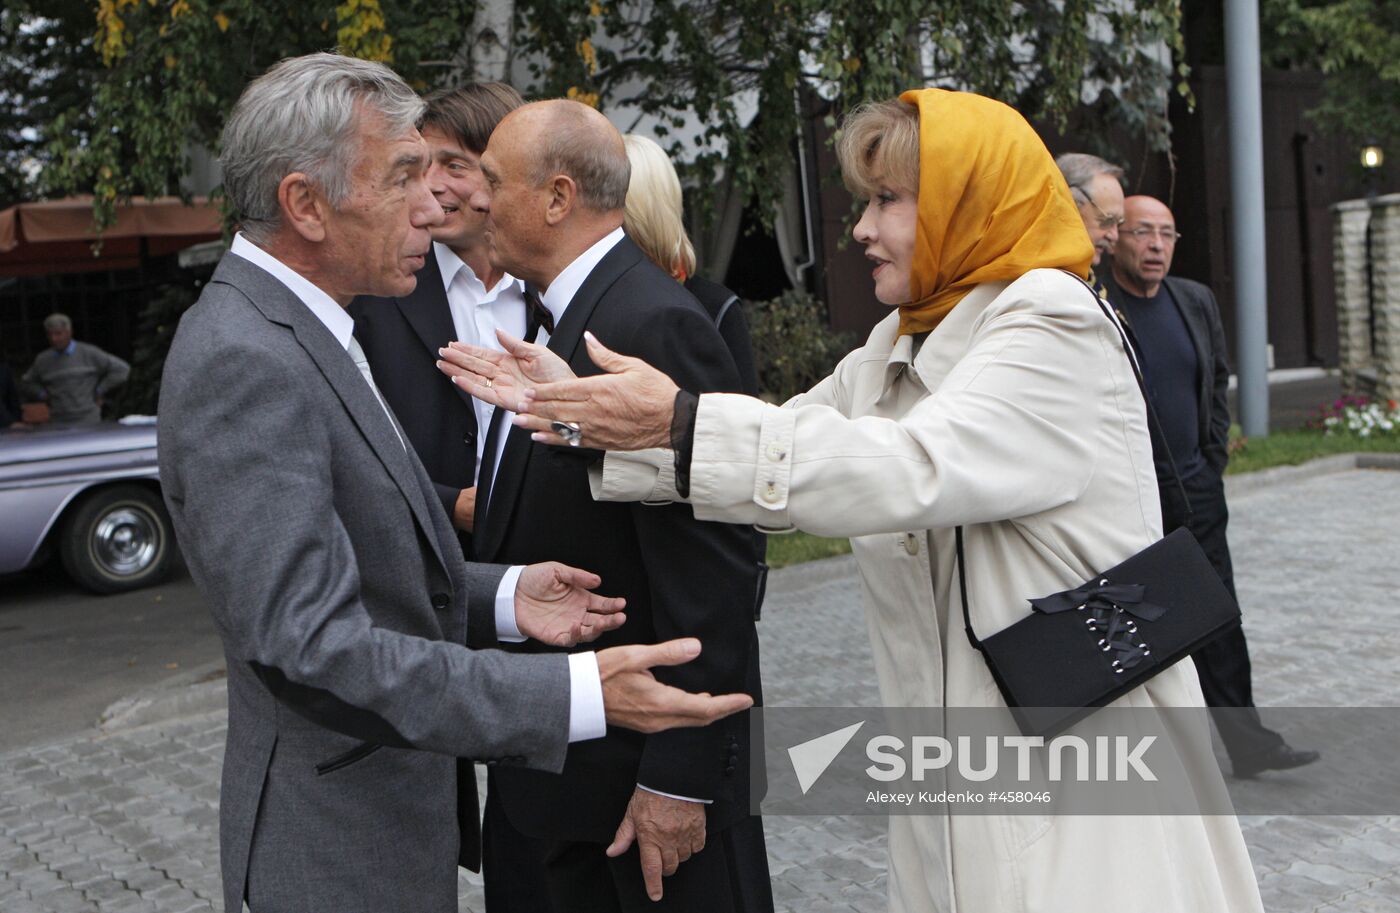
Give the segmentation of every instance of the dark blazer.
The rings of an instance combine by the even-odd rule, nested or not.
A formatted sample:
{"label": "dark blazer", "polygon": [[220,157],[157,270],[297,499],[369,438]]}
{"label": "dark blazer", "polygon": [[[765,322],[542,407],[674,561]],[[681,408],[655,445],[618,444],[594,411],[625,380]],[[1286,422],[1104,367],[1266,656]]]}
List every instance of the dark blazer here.
{"label": "dark blazer", "polygon": [[685,288],[700,302],[715,324],[734,360],[739,373],[742,393],[757,397],[759,392],[756,365],[748,326],[741,299],[725,286],[699,276],[693,276],[684,283]]}
{"label": "dark blazer", "polygon": [[[1222,474],[1228,461],[1228,433],[1231,422],[1227,394],[1230,371],[1225,336],[1217,302],[1211,290],[1200,282],[1168,275],[1162,284],[1184,320],[1196,352],[1199,366],[1197,389],[1201,450],[1207,464],[1218,474]],[[1103,269],[1101,277],[1111,302],[1121,307],[1123,292],[1109,269]],[[1142,345],[1134,333],[1134,345]]]}
{"label": "dark blazer", "polygon": [[[690,506],[599,502],[592,498],[586,470],[600,454],[532,443],[526,431],[511,430],[484,517],[479,514],[475,547],[481,560],[515,564],[547,557],[591,570],[602,576],[599,592],[626,597],[628,621],[587,648],[660,641],[683,635],[699,636],[705,647],[696,662],[656,672],[658,678],[688,690],[718,693],[758,690],[758,655],[753,606],[758,572],[748,527],[697,521]],[[703,729],[683,729],[647,736],[611,728],[606,738],[571,745],[561,777],[497,768],[495,780],[510,823],[528,836],[558,840],[610,842],[638,783],[664,793],[715,801],[706,808],[710,830],[722,829],[748,813],[749,715],[739,714]],[[580,376],[598,373],[581,342],[586,328],[614,350],[645,359],[691,391],[737,391],[741,386],[732,358],[707,314],[679,283],[651,263],[630,239],[624,239],[607,254],[579,288],[550,339],[548,347],[566,359]]]}
{"label": "dark blazer", "polygon": [[[759,396],[759,386],[749,327],[744,313],[742,300],[725,286],[699,276],[693,276],[684,283],[685,288],[700,302],[714,323],[729,350],[739,372],[742,393],[755,397]],[[766,552],[767,536],[755,529],[750,531],[754,560],[761,568],[755,600],[755,619],[758,617],[765,594],[767,577]]]}
{"label": "dark blazer", "polygon": [[[355,334],[367,356],[376,384],[395,414],[433,482],[434,489],[450,518],[460,491],[472,485],[475,470],[477,425],[471,397],[436,369],[437,350],[457,337],[435,252],[430,251],[413,292],[403,298],[356,297],[347,309],[356,322]],[[471,537],[461,534],[465,546]]]}
{"label": "dark blazer", "polygon": [[558,656],[511,656],[484,648],[495,643],[494,594],[505,568],[466,564],[421,463],[400,441],[389,418],[340,342],[290,290],[252,262],[228,253],[180,324],[164,367],[160,409],[160,481],[185,559],[219,629],[227,659],[229,712],[219,814],[225,909],[240,910],[246,886],[252,909],[339,913],[404,910],[444,913],[457,911],[457,862],[477,853],[476,821],[458,828],[458,791],[475,807],[474,779],[458,780],[455,757],[559,770],[564,759],[570,709],[568,664]]}

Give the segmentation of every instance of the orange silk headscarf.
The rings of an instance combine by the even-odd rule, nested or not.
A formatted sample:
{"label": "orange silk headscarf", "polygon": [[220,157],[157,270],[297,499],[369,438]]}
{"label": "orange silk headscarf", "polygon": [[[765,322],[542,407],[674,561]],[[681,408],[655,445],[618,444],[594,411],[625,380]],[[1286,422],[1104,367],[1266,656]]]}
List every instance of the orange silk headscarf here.
{"label": "orange silk headscarf", "polygon": [[917,232],[911,279],[911,302],[900,309],[900,335],[932,330],[966,294],[983,281],[1014,280],[1034,268],[1061,268],[1087,278],[1094,251],[1067,185],[1041,139],[1019,113],[1000,102],[974,94],[936,89],[904,91],[900,100],[918,107],[920,128],[920,159]]}

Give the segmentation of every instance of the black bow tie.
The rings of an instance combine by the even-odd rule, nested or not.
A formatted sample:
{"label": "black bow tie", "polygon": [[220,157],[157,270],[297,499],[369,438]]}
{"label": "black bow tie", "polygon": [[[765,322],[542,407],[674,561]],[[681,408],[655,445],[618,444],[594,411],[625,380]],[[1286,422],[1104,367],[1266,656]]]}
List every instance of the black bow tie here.
{"label": "black bow tie", "polygon": [[552,336],[555,330],[555,324],[553,314],[544,306],[540,297],[534,289],[526,287],[525,298],[527,306],[527,336],[533,341],[537,334],[538,329],[542,328]]}

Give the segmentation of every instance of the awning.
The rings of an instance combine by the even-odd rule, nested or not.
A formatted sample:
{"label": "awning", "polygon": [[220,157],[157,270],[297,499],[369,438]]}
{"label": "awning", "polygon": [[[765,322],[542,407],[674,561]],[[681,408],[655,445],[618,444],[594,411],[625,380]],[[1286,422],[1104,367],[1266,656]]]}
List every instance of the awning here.
{"label": "awning", "polygon": [[144,247],[145,256],[159,256],[221,237],[222,221],[218,205],[198,196],[188,206],[175,197],[149,199],[138,197],[117,208],[115,223],[102,233],[103,246],[95,256],[91,245],[99,237],[93,228],[92,199],[89,195],[17,205],[0,212],[0,276],[11,276],[130,269],[139,267]]}

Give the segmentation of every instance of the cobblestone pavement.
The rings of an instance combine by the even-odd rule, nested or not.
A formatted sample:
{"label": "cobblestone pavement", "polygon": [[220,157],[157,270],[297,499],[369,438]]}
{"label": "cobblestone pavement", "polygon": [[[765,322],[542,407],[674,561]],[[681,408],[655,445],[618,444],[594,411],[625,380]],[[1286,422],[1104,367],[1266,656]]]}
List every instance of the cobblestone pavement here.
{"label": "cobblestone pavement", "polygon": [[[10,913],[153,911],[159,913],[220,909],[216,827],[217,785],[223,738],[223,713],[213,713],[105,735],[91,734],[0,756],[0,910]],[[1400,689],[1400,565],[1394,556],[1400,538],[1400,472],[1356,470],[1257,488],[1232,498],[1234,553],[1260,704],[1280,706],[1386,706]],[[1269,913],[1400,913],[1400,817],[1257,816],[1242,820]],[[873,705],[879,703],[850,559],[836,559],[775,574],[761,628],[767,698],[772,705]],[[772,817],[765,821],[775,895],[781,911],[881,911],[885,905],[883,818]],[[1325,760],[1295,774],[1268,775],[1250,789],[1289,788],[1327,774]],[[1356,645],[1350,625],[1325,623],[1361,605],[1369,612],[1365,644]],[[480,882],[462,875],[462,910],[481,910]],[[1355,675],[1354,666],[1368,658],[1366,677]]]}

